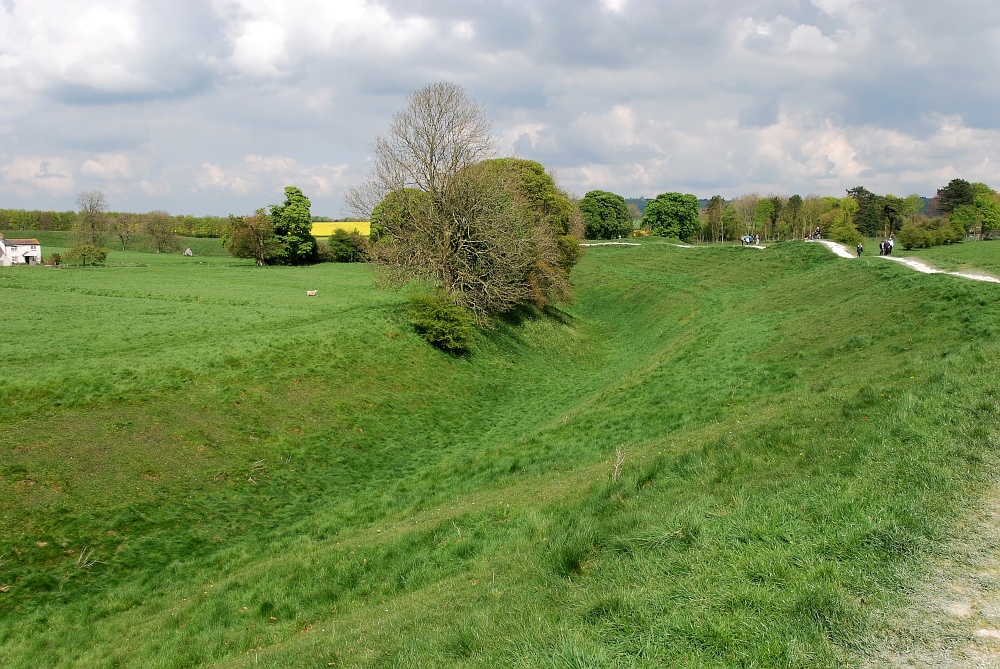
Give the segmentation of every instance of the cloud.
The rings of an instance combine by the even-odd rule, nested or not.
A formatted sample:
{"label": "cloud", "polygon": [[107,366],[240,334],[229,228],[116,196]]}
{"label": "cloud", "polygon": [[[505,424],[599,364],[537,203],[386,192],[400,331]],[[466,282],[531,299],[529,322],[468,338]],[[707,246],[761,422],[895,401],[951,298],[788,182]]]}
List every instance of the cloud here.
{"label": "cloud", "polygon": [[460,0],[179,0],[169,3],[105,0],[82,3],[28,0],[4,4],[0,14],[0,197],[8,206],[71,207],[75,189],[100,188],[113,195],[112,207],[197,212],[248,211],[279,198],[283,185],[298,184],[325,214],[338,215],[345,188],[363,179],[371,140],[404,105],[407,92],[442,78],[462,84],[493,116],[500,150],[543,162],[573,192],[602,188],[633,196],[685,189],[703,195],[748,191],[840,193],[860,183],[875,191],[931,193],[955,175],[1000,184],[991,156],[1000,148],[1000,74],[1000,5],[973,0],[945,4],[919,0],[726,0],[698,4],[649,0],[561,0],[472,3]]}
{"label": "cloud", "polygon": [[25,194],[30,196],[40,193],[47,195],[67,195],[72,193],[75,183],[69,164],[65,160],[57,158],[19,157],[4,165],[0,165],[0,177],[5,188],[16,194]]}
{"label": "cloud", "polygon": [[245,195],[256,192],[281,192],[284,186],[294,184],[302,188],[304,192],[321,198],[329,196],[338,186],[343,186],[345,174],[350,165],[300,165],[295,159],[285,156],[247,155],[241,163],[224,167],[219,164],[204,163],[195,179],[196,188],[206,191],[220,191],[238,195]]}
{"label": "cloud", "polygon": [[69,3],[55,0],[12,3],[12,9],[0,13],[0,87],[39,94],[74,103],[96,103],[150,99],[182,95],[202,88],[211,76],[213,53],[217,40],[212,40],[213,22],[194,0],[178,0],[170,4],[144,3],[131,0],[107,0],[90,3]]}
{"label": "cloud", "polygon": [[129,158],[120,152],[116,154],[104,154],[87,160],[82,164],[80,172],[84,175],[104,180],[126,179],[132,176],[132,170]]}

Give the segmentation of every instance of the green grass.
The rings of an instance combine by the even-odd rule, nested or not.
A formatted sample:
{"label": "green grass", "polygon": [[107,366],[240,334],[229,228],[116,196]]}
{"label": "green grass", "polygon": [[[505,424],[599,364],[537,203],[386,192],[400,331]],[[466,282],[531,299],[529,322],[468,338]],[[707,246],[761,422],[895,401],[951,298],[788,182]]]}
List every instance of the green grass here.
{"label": "green grass", "polygon": [[[454,358],[428,347],[407,325],[405,294],[374,290],[367,267],[352,265],[259,269],[222,258],[194,263],[178,256],[97,269],[14,268],[0,273],[0,307],[34,304],[30,318],[9,320],[4,345],[7,372],[0,399],[8,408],[0,449],[0,587],[0,665],[5,667],[488,666],[614,667],[842,666],[857,661],[878,637],[883,612],[897,608],[933,558],[945,554],[986,483],[998,474],[997,287],[914,271],[875,259],[844,263],[819,245],[777,244],[762,252],[734,247],[682,249],[653,242],[637,247],[592,247],[575,272],[579,300],[561,313],[522,313],[477,338],[473,354]],[[616,449],[624,453],[621,477],[612,481]]]}
{"label": "green grass", "polygon": [[913,249],[909,251],[902,250],[897,243],[894,255],[912,256],[929,262],[936,267],[949,271],[966,271],[979,270],[1000,277],[1000,246],[994,239],[985,241],[967,241],[962,243],[937,246],[924,249]]}
{"label": "green grass", "polygon": [[[63,253],[77,241],[73,231],[60,231],[28,230],[26,231],[0,231],[10,238],[35,238],[41,243],[43,255],[47,258],[52,252]],[[109,233],[105,236],[104,245],[112,251],[107,262],[142,262],[149,255],[166,255],[164,254],[155,254],[155,249],[150,246],[148,239],[141,235],[137,235],[128,244],[129,251],[122,254],[119,240]],[[167,255],[175,255],[187,248],[191,248],[195,258],[212,257],[229,257],[218,238],[201,238],[180,236],[177,243],[179,250]],[[142,254],[141,260],[136,257],[134,253]]]}

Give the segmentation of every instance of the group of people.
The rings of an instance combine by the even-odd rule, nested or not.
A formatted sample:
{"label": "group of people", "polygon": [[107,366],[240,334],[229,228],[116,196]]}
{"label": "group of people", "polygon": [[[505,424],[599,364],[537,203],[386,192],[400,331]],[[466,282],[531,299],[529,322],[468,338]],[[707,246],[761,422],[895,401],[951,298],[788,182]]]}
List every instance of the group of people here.
{"label": "group of people", "polygon": [[819,227],[817,226],[815,230],[806,235],[806,240],[816,240],[821,239],[821,232]]}
{"label": "group of people", "polygon": [[759,235],[744,235],[741,239],[741,245],[745,246],[756,245],[760,245],[760,239]]}
{"label": "group of people", "polygon": [[[894,243],[893,237],[891,237],[879,243],[880,255],[891,255]],[[863,250],[863,246],[860,242],[857,246],[857,253],[858,257],[861,257]]]}

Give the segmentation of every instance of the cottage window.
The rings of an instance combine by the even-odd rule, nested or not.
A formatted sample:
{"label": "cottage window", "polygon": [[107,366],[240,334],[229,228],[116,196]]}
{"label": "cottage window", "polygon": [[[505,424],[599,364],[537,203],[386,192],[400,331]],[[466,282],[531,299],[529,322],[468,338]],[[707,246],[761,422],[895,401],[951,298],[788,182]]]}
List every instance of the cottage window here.
{"label": "cottage window", "polygon": [[17,251],[17,247],[18,246],[14,245],[10,247],[11,251]]}
{"label": "cottage window", "polygon": [[37,246],[33,245],[31,246],[31,250],[37,250]]}

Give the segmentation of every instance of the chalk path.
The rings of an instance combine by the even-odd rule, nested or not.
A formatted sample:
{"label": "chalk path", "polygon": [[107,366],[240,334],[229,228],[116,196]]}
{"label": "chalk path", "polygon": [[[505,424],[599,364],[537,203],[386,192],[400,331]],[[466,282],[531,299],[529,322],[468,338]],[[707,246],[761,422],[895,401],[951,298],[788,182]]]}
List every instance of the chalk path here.
{"label": "chalk path", "polygon": [[[1000,279],[989,275],[965,272],[950,272],[938,269],[919,260],[912,258],[889,256],[872,256],[882,259],[900,263],[916,271],[927,274],[946,274],[972,280],[994,283],[1000,283]],[[855,258],[856,254],[842,244],[827,240],[817,240],[817,242],[825,246],[838,256],[846,258]]]}

